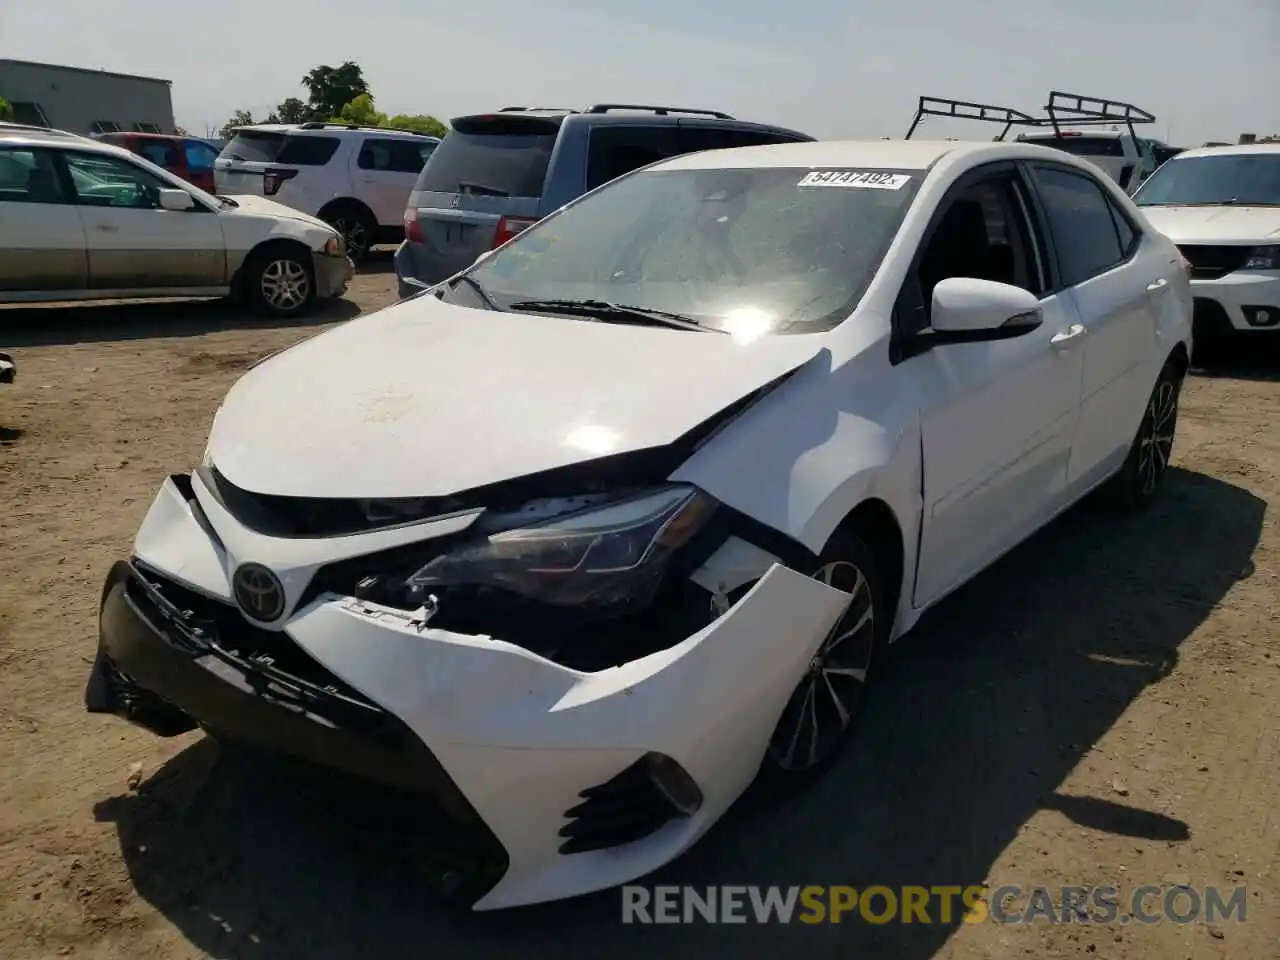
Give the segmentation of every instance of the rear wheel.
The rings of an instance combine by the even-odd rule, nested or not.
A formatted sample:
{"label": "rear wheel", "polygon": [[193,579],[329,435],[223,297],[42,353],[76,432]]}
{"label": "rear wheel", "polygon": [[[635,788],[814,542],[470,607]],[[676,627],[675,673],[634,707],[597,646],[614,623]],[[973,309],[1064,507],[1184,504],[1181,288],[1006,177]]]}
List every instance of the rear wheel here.
{"label": "rear wheel", "polygon": [[823,554],[811,576],[851,595],[850,604],[819,646],[787,702],[770,740],[756,785],[757,792],[774,795],[791,793],[808,785],[829,769],[853,736],[875,656],[887,635],[891,614],[885,608],[882,586],[872,551],[858,535],[838,531]]}
{"label": "rear wheel", "polygon": [[341,206],[324,213],[322,218],[343,236],[348,256],[355,262],[359,262],[366,258],[372,248],[377,225],[368,211],[356,206]]}
{"label": "rear wheel", "polygon": [[1177,420],[1178,404],[1183,376],[1173,364],[1165,363],[1150,396],[1137,434],[1124,464],[1111,482],[1111,495],[1120,506],[1132,509],[1144,507],[1155,499],[1161,487],[1171,459]]}

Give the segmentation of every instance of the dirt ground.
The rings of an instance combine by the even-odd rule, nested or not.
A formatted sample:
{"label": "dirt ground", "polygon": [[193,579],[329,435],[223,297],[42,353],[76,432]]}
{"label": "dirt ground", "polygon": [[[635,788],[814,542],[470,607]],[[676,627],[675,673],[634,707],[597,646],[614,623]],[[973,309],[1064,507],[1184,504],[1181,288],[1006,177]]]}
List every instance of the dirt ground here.
{"label": "dirt ground", "polygon": [[[811,956],[892,958],[1116,957],[1149,960],[1280,957],[1280,537],[1280,360],[1249,358],[1187,382],[1173,470],[1162,500],[1145,515],[1119,519],[1089,503],[1071,512],[943,605],[888,656],[856,747],[818,788],[781,810],[735,814],[651,882],[674,884],[1082,884],[1246,887],[1246,922],[1140,926],[911,924],[623,926],[618,892],[491,916],[443,913],[371,797],[308,772],[225,757],[198,733],[166,741],[82,709],[83,686],[94,647],[99,586],[112,560],[124,555],[164,473],[189,469],[200,456],[213,409],[240,372],[260,355],[394,299],[386,264],[358,277],[348,298],[303,326],[245,321],[217,302],[0,311],[0,347],[16,352],[20,381],[0,395],[0,957],[264,958],[449,957],[489,958],[770,957],[803,947]],[[144,772],[137,791],[126,783],[134,763]],[[286,430],[288,412],[263,410]]]}

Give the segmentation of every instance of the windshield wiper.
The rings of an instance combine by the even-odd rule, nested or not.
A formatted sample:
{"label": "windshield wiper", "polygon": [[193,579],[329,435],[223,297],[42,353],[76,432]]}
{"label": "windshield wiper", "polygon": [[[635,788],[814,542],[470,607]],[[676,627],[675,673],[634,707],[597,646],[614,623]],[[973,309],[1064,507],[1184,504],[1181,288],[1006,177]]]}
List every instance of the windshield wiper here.
{"label": "windshield wiper", "polygon": [[572,315],[587,316],[607,322],[612,321],[628,322],[654,326],[661,326],[690,331],[724,333],[728,331],[699,323],[684,315],[670,312],[594,299],[540,299],[512,302],[508,308],[517,311],[542,311]]}
{"label": "windshield wiper", "polygon": [[498,311],[501,309],[491,297],[480,283],[470,276],[465,274],[458,277],[453,281],[453,285],[464,283],[474,292],[488,309]]}
{"label": "windshield wiper", "polygon": [[233,208],[238,208],[239,206],[238,202],[228,197],[218,195],[214,195],[224,207]]}

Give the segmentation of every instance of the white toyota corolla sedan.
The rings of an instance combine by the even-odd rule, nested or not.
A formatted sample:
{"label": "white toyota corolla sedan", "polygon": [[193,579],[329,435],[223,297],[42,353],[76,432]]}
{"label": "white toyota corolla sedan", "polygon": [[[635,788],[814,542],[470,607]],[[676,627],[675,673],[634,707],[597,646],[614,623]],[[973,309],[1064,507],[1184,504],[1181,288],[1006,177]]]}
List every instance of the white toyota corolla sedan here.
{"label": "white toyota corolla sedan", "polygon": [[1130,507],[1157,495],[1170,458],[1180,386],[1189,362],[1192,302],[1185,262],[1116,185],[1085,161],[1037,145],[873,141],[753,147],[677,156],[623,177],[575,201],[433,290],[315,337],[259,363],[232,388],[216,415],[201,466],[165,480],[127,557],[110,570],[101,599],[99,651],[85,697],[90,711],[121,715],[163,736],[195,729],[297,755],[420,793],[422,816],[447,822],[462,853],[449,877],[454,896],[481,910],[577,895],[635,879],[686,851],[746,790],[791,791],[828,769],[850,738],[876,654],[929,608],[1090,491],[1104,485]]}

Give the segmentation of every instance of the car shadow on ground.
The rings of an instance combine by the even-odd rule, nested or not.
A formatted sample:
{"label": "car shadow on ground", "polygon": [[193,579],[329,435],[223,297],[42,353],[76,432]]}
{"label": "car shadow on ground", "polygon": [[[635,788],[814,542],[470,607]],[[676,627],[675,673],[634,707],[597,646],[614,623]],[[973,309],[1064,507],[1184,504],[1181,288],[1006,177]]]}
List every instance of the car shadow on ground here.
{"label": "car shadow on ground", "polygon": [[[1160,501],[1143,514],[1119,517],[1093,502],[1074,509],[944,603],[885,657],[854,748],[820,785],[780,809],[733,812],[686,856],[644,880],[645,884],[922,885],[979,883],[1024,823],[1039,810],[1052,809],[1084,828],[1158,841],[1186,841],[1198,827],[1128,804],[1061,791],[1065,777],[1144,689],[1174,669],[1180,647],[1237,580],[1250,575],[1266,504],[1237,486],[1174,468]],[[495,914],[451,914],[434,905],[431,885],[410,864],[411,839],[368,790],[284,763],[238,759],[205,739],[178,755],[133,794],[99,803],[97,818],[114,823],[135,890],[175,924],[194,946],[215,956],[339,958],[362,956],[571,958],[672,956],[701,958],[778,955],[803,945],[810,956],[924,960],[935,955],[958,923],[868,925],[857,920],[836,925],[623,925],[619,891]]]}
{"label": "car shadow on ground", "polygon": [[1214,355],[1202,365],[1198,359],[1193,362],[1193,372],[1196,376],[1263,382],[1280,382],[1280,332],[1269,334],[1246,335],[1227,345],[1219,347]]}
{"label": "car shadow on ground", "polygon": [[364,275],[385,275],[395,273],[394,257],[395,247],[374,247],[356,266],[357,273]]}
{"label": "car shadow on ground", "polygon": [[310,326],[349,320],[361,312],[357,305],[346,299],[319,301],[308,314],[294,318],[259,317],[227,299],[137,301],[30,307],[5,307],[0,310],[0,343],[11,349],[160,338],[198,336],[226,330],[273,329]]}

